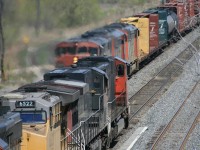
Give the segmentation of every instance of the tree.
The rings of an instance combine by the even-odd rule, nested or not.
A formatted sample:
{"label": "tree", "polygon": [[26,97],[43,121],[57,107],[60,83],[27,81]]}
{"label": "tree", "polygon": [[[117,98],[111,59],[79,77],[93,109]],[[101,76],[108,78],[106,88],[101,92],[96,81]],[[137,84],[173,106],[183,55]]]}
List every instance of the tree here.
{"label": "tree", "polygon": [[0,0],[0,61],[1,67],[0,65],[1,69],[1,81],[5,81],[5,77],[4,66],[4,55],[5,51],[4,46],[4,37],[3,32],[2,19],[3,5],[3,0]]}

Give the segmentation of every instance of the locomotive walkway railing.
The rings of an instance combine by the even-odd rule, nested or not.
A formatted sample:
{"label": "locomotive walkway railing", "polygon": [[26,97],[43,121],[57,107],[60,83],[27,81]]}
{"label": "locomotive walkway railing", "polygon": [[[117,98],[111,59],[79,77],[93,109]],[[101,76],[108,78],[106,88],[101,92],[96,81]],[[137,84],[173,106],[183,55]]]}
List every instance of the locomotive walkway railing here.
{"label": "locomotive walkway railing", "polygon": [[112,112],[110,112],[111,116],[111,119],[114,118],[115,118],[121,114],[125,108],[124,106],[126,105],[126,91],[123,91],[121,94],[116,97],[113,101],[109,102],[108,103],[108,107],[110,107],[110,109],[108,109]]}
{"label": "locomotive walkway railing", "polygon": [[62,139],[61,140],[62,150],[85,150],[85,146],[99,133],[99,129],[100,119],[99,117],[103,117],[97,112],[100,112],[101,101],[103,96],[105,95],[105,93],[101,95],[100,94],[99,101],[99,109],[91,115],[90,116],[90,117],[85,120],[80,122],[79,126],[72,131],[68,131],[66,136]]}
{"label": "locomotive walkway railing", "polygon": [[[101,104],[102,98],[105,94],[104,92],[99,98],[99,109],[91,115],[90,116],[90,117],[85,120],[80,122],[79,126],[72,131],[68,130],[67,133],[67,135],[62,139],[61,140],[62,150],[85,150],[85,146],[94,138],[98,135],[101,125],[100,119],[101,120],[103,119],[100,117],[105,117],[98,113],[101,109]],[[117,96],[114,100],[107,103],[109,108],[113,108],[108,110],[113,110],[107,113],[109,118],[106,118],[108,122],[113,121],[109,119],[111,119],[114,118],[122,112],[125,107],[124,108],[126,101],[126,92],[122,92],[121,94]]]}

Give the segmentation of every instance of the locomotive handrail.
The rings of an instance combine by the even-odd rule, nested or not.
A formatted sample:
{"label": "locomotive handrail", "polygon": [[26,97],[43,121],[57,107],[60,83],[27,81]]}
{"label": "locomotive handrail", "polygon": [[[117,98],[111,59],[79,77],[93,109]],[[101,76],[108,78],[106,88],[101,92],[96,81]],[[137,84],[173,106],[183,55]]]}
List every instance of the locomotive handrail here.
{"label": "locomotive handrail", "polygon": [[114,99],[113,100],[113,101],[107,103],[109,104],[113,103],[116,99],[125,93],[125,92],[124,90],[121,94]]}
{"label": "locomotive handrail", "polygon": [[[79,126],[77,127],[72,131],[71,132],[73,135],[73,131],[74,132],[80,128],[81,128],[82,123],[84,123],[88,121],[91,117],[97,114],[100,110],[100,103],[101,97],[102,97],[107,93],[102,94],[99,98],[99,109],[95,112],[93,114],[92,113],[90,117],[83,121],[80,121]],[[69,135],[66,136],[62,139],[60,140],[62,141],[66,139]],[[85,140],[85,139],[84,138],[84,140]]]}

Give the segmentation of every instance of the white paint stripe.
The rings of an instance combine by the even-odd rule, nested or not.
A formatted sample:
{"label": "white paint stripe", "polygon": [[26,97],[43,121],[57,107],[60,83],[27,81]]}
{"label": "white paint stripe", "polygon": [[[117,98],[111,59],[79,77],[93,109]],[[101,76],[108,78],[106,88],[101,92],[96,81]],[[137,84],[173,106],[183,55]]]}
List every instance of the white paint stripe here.
{"label": "white paint stripe", "polygon": [[[124,143],[120,149],[121,150],[129,150],[133,147],[136,142],[140,137],[144,131],[146,131],[148,127],[139,127],[128,140]],[[127,147],[129,148],[126,148]]]}

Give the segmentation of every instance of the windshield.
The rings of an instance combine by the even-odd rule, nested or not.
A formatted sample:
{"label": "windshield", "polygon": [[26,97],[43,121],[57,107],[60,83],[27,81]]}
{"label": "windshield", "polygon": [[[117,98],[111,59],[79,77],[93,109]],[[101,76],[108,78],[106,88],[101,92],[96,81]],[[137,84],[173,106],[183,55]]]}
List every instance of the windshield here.
{"label": "windshield", "polygon": [[44,111],[22,111],[20,112],[20,116],[21,118],[23,123],[27,124],[31,123],[29,124],[45,123],[46,123],[47,118],[46,116],[46,112]]}
{"label": "windshield", "polygon": [[87,53],[87,47],[79,47],[78,50],[79,55],[81,53]]}
{"label": "windshield", "polygon": [[89,50],[90,55],[93,56],[97,56],[98,54],[98,49],[96,48],[90,47]]}
{"label": "windshield", "polygon": [[69,54],[74,55],[76,52],[76,48],[74,47],[59,47],[57,48],[56,48],[55,52],[56,56],[59,56],[65,54]]}

